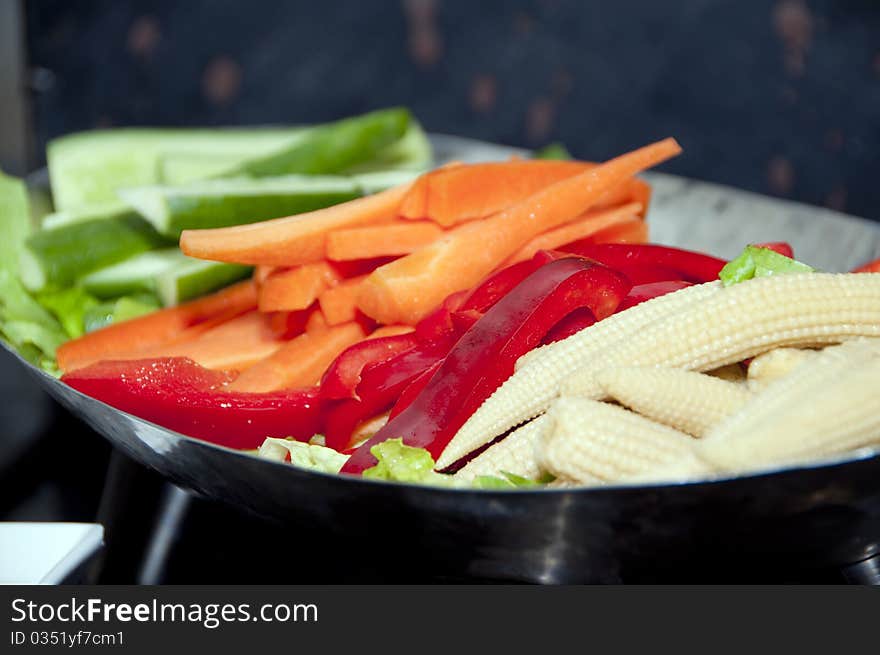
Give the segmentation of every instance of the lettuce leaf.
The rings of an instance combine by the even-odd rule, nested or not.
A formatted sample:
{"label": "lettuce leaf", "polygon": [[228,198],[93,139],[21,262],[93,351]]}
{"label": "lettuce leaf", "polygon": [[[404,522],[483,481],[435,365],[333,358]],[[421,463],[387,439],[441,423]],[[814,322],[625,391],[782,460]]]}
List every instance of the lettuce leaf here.
{"label": "lettuce leaf", "polygon": [[813,272],[817,269],[769,249],[748,245],[741,254],[723,267],[718,274],[723,286],[727,287],[750,279],[772,275]]}
{"label": "lettuce leaf", "polygon": [[292,465],[302,468],[328,473],[338,473],[348,458],[348,456],[338,452],[332,448],[291,439],[266,438],[257,453],[259,457],[279,461],[285,461],[288,455]]}
{"label": "lettuce leaf", "polygon": [[430,453],[423,448],[410,447],[404,444],[401,438],[387,440],[372,447],[370,451],[378,460],[376,465],[364,471],[363,477],[371,479],[413,483],[440,486],[451,486],[454,482],[454,477],[434,472],[435,462]]}
{"label": "lettuce leaf", "polygon": [[536,488],[541,487],[555,479],[552,475],[548,474],[536,480],[531,479],[506,471],[500,471],[502,477],[492,476],[487,475],[479,476],[475,479],[475,486],[484,489],[502,489],[525,488]]}

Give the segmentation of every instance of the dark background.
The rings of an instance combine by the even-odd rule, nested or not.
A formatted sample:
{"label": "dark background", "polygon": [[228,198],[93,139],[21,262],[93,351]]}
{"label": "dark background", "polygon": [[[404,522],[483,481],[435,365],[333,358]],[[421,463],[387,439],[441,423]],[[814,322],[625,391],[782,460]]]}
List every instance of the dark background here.
{"label": "dark background", "polygon": [[581,158],[602,159],[668,134],[679,138],[686,153],[667,167],[670,171],[880,219],[880,3],[875,0],[496,0],[486,1],[396,0],[297,2],[258,0],[84,0],[32,0],[25,3],[29,63],[34,87],[35,162],[49,137],[98,126],[137,125],[216,125],[322,121],[397,103],[410,106],[429,130],[460,134],[524,147],[559,139]]}
{"label": "dark background", "polygon": [[[22,142],[16,154],[0,147],[7,167],[20,173],[41,166],[47,140],[75,130],[128,125],[192,126],[323,121],[396,103],[411,107],[426,128],[530,148],[561,140],[579,157],[599,160],[668,134],[679,138],[686,152],[664,170],[880,219],[880,2],[873,0],[655,0],[375,1],[159,0],[28,0],[18,23],[25,42],[18,89],[26,115],[17,128],[10,104],[0,104],[7,144]],[[92,580],[127,583],[143,578],[143,555],[156,526],[164,521],[157,509],[165,492],[158,477],[117,457],[109,483],[105,481],[110,445],[48,400],[4,353],[0,353],[0,519],[95,521],[96,517],[108,527],[107,560]],[[155,579],[174,582],[267,582],[430,581],[430,565],[413,553],[391,569],[376,568],[382,559],[368,554],[399,545],[338,543],[301,525],[287,533],[208,501],[194,501],[171,546],[172,558]],[[837,581],[836,572],[740,571],[725,566],[715,581]],[[280,571],[266,553],[310,564]],[[0,79],[18,79],[8,71],[15,57],[0,56]],[[0,0],[0,9],[10,9],[17,0]],[[670,571],[672,581],[695,580]]]}

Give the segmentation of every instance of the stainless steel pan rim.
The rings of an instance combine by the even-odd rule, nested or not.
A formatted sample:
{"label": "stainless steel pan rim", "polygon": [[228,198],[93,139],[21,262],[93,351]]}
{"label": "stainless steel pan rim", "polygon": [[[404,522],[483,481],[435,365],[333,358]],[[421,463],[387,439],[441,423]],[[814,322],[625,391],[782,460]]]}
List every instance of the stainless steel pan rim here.
{"label": "stainless steel pan rim", "polygon": [[863,448],[830,458],[791,465],[769,467],[736,474],[703,478],[653,483],[610,483],[605,485],[561,488],[546,487],[530,488],[514,488],[501,490],[485,489],[452,488],[426,485],[416,485],[343,475],[325,473],[296,467],[290,464],[257,457],[253,454],[187,436],[115,408],[67,386],[62,382],[23,359],[5,343],[0,342],[6,350],[13,354],[23,366],[27,367],[49,390],[58,385],[64,385],[69,393],[73,394],[84,402],[98,404],[140,423],[147,424],[201,448],[208,448],[222,452],[231,457],[254,459],[265,465],[295,471],[304,475],[336,480],[344,484],[418,487],[442,494],[477,494],[491,496],[517,494],[521,495],[574,493],[581,494],[596,494],[627,490],[655,491],[669,487],[683,488],[712,485],[720,485],[800,471],[834,470],[855,462],[870,460],[876,458],[880,463],[880,448]]}

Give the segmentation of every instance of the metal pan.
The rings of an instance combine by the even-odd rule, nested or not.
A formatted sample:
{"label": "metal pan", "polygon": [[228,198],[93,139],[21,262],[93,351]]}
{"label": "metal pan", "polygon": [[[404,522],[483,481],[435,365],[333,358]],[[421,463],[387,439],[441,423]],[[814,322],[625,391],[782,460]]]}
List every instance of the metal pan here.
{"label": "metal pan", "polygon": [[[191,439],[124,413],[70,389],[53,378],[23,362],[54,397],[128,455],[178,484],[206,496],[232,503],[291,526],[304,519],[353,540],[374,535],[411,553],[420,551],[440,575],[552,583],[663,579],[663,570],[690,566],[737,567],[749,562],[788,567],[845,565],[880,554],[880,452],[865,450],[838,461],[707,482],[668,485],[500,492],[453,490],[387,484],[307,472]],[[653,174],[654,196],[650,217],[654,240],[733,257],[746,242],[788,240],[801,258],[827,270],[845,270],[880,253],[880,225],[831,212],[665,175]],[[470,161],[505,158],[516,150],[452,137],[434,137],[438,158]]]}

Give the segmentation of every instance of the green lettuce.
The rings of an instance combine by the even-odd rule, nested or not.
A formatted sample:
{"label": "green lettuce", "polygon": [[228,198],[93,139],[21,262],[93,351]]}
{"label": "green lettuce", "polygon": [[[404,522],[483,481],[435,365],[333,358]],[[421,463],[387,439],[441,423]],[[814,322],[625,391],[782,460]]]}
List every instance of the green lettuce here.
{"label": "green lettuce", "polygon": [[373,446],[370,451],[377,460],[377,464],[362,473],[364,478],[440,486],[449,486],[454,483],[452,477],[434,471],[435,461],[429,452],[423,448],[411,447],[404,444],[401,438],[387,440]]}
{"label": "green lettuce", "polygon": [[748,245],[739,256],[732,260],[721,269],[719,276],[723,286],[727,287],[753,278],[783,274],[815,272],[813,267],[778,253],[770,249]]}
{"label": "green lettuce", "polygon": [[331,448],[320,445],[298,441],[291,439],[267,438],[261,446],[257,454],[261,457],[278,461],[285,461],[288,456],[292,465],[302,468],[328,473],[338,473],[348,458],[347,456]]}
{"label": "green lettuce", "polygon": [[555,479],[552,475],[548,474],[542,477],[537,480],[533,480],[504,470],[500,471],[502,477],[485,475],[479,476],[475,479],[475,487],[486,489],[536,488],[541,487]]}

